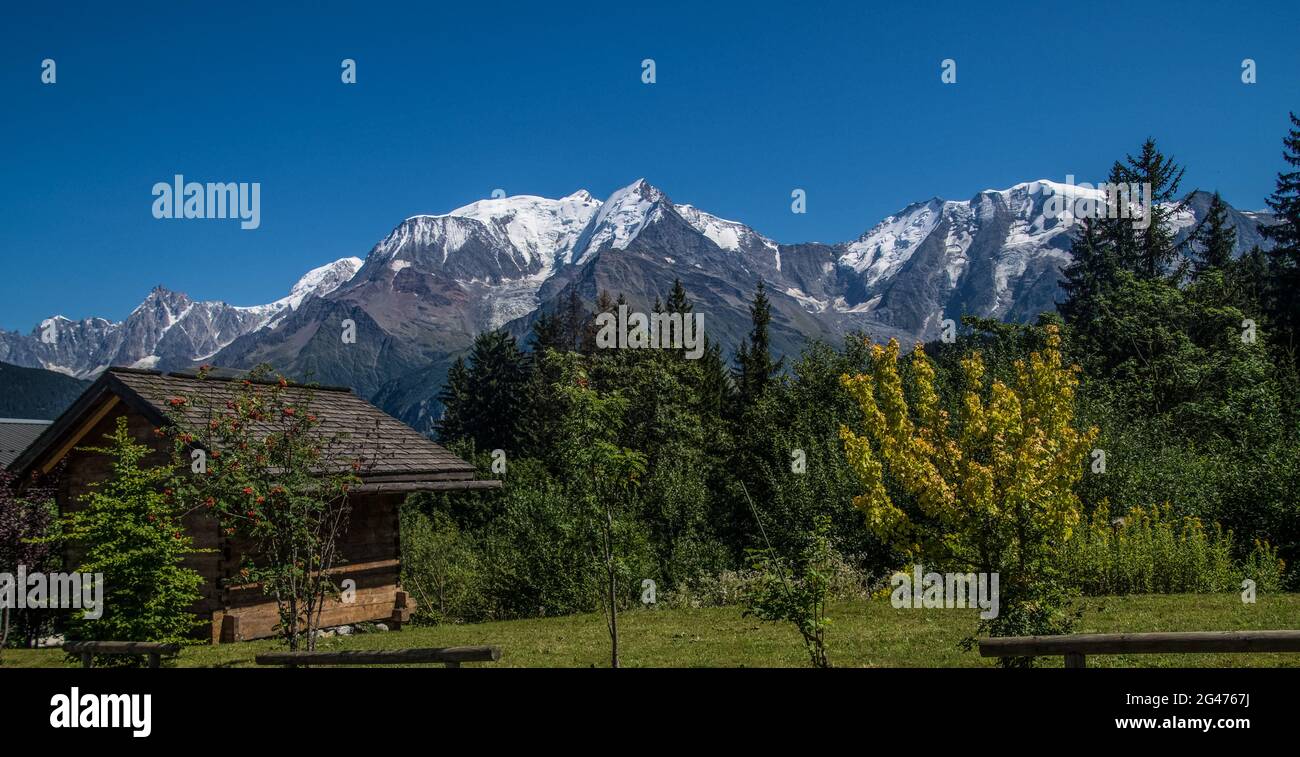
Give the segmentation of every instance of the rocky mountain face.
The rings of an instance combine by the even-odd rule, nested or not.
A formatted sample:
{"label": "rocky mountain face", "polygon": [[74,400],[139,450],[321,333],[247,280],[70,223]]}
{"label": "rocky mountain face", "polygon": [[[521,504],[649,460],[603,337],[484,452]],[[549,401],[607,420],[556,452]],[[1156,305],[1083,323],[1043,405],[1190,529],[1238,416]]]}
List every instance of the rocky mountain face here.
{"label": "rocky mountain face", "polygon": [[114,323],[99,317],[73,321],[58,315],[47,319],[26,335],[0,331],[0,361],[55,371],[79,378],[93,378],[110,365],[171,370],[187,368],[210,359],[239,337],[263,329],[272,329],[305,301],[327,294],[353,276],[363,261],[349,257],[306,273],[286,297],[262,306],[240,307],[221,302],[201,302],[158,285],[124,321]]}
{"label": "rocky mountain face", "polygon": [[[731,349],[749,331],[749,302],[758,280],[765,281],[773,307],[772,343],[779,353],[795,353],[809,337],[837,341],[848,330],[865,330],[874,338],[931,339],[944,319],[970,314],[1024,321],[1055,307],[1061,270],[1068,262],[1073,218],[1058,213],[1061,202],[1100,196],[1096,191],[1042,180],[980,193],[965,201],[934,199],[913,204],[883,220],[855,240],[834,244],[779,244],[744,224],[719,218],[690,205],[674,203],[657,188],[640,179],[601,202],[583,190],[558,200],[529,196],[482,200],[441,215],[406,218],[362,259],[343,259],[309,272],[285,299],[250,308],[194,300],[158,287],[125,321],[50,319],[27,335],[0,332],[0,360],[89,378],[111,364],[174,370],[205,362],[236,368],[268,362],[288,375],[348,386],[422,431],[431,430],[440,410],[434,399],[451,361],[483,330],[503,328],[523,337],[539,314],[558,309],[574,292],[590,307],[601,290],[624,295],[634,309],[648,310],[680,278],[704,320],[707,337]],[[1232,210],[1240,251],[1263,242],[1256,229],[1268,216]],[[1197,192],[1173,220],[1181,239],[1205,216],[1210,196]]]}

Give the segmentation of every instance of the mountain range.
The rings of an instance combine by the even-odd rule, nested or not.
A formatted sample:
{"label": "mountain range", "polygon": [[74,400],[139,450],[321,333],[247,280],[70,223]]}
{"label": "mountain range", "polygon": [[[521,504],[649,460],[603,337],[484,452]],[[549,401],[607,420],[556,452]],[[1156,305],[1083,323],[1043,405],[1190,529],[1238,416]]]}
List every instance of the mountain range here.
{"label": "mountain range", "polygon": [[[0,361],[91,379],[111,364],[179,371],[206,363],[243,369],[267,361],[286,375],[350,387],[421,431],[431,431],[439,410],[435,398],[451,362],[482,331],[502,327],[522,338],[539,315],[557,309],[575,293],[590,309],[600,290],[623,295],[634,309],[648,310],[680,278],[713,340],[732,348],[749,330],[749,304],[758,280],[765,282],[772,305],[771,339],[777,354],[796,353],[808,338],[839,339],[847,330],[862,329],[878,340],[935,338],[944,319],[970,315],[1022,321],[1055,308],[1061,269],[1069,262],[1072,219],[1050,212],[1052,197],[1100,197],[1099,191],[1041,180],[983,192],[961,202],[936,198],[909,205],[871,227],[857,239],[835,243],[781,244],[744,225],[674,201],[643,179],[600,201],[584,190],[555,200],[530,195],[480,200],[447,213],[406,218],[362,258],[344,258],[307,272],[286,297],[265,305],[241,306],[195,299],[157,286],[125,320],[50,318],[26,334],[0,331]],[[1257,230],[1268,214],[1229,209],[1240,252],[1264,242]],[[1204,218],[1211,196],[1197,191],[1172,218],[1181,239]]]}

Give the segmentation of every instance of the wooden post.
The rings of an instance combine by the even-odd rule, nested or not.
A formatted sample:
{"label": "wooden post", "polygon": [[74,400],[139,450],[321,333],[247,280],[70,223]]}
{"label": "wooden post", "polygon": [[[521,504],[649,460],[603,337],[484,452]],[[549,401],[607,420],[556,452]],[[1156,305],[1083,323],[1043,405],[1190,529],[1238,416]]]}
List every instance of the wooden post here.
{"label": "wooden post", "polygon": [[255,655],[254,659],[257,665],[372,665],[439,663],[449,667],[460,667],[463,662],[494,662],[500,659],[501,651],[499,646],[485,645],[480,646],[441,648],[417,648],[378,650],[354,650],[323,652],[270,652]]}
{"label": "wooden post", "polygon": [[1078,653],[1067,653],[1064,657],[1064,666],[1067,668],[1086,668],[1086,658],[1084,654]]}
{"label": "wooden post", "polygon": [[240,631],[240,618],[236,615],[226,614],[222,617],[221,640],[222,643],[227,643],[236,642],[241,640]]}
{"label": "wooden post", "polygon": [[394,609],[389,621],[393,630],[401,630],[402,626],[409,621],[412,611],[411,607],[412,603],[407,592],[403,590],[395,591]]}
{"label": "wooden post", "polygon": [[81,652],[81,658],[82,664],[84,668],[89,668],[93,667],[93,654],[90,652]]}
{"label": "wooden post", "polygon": [[148,668],[160,668],[160,654],[153,652],[148,654]]}

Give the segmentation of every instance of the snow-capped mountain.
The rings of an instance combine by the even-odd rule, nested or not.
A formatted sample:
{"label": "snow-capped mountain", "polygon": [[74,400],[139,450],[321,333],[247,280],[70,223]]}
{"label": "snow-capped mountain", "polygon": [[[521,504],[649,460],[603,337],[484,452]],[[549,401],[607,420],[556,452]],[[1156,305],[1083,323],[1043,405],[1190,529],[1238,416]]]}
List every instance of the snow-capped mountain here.
{"label": "snow-capped mountain", "polygon": [[363,262],[352,256],[309,271],[294,286],[288,296],[266,305],[242,307],[220,302],[196,302],[184,294],[158,286],[121,323],[95,317],[74,321],[57,315],[37,325],[29,335],[0,331],[0,361],[55,371],[80,378],[92,378],[110,365],[169,369],[189,367],[213,356],[240,336],[265,328],[272,328],[283,317],[297,309],[306,299],[328,294],[352,277]]}
{"label": "snow-capped mountain", "polygon": [[[434,399],[451,360],[466,349],[480,331],[503,327],[522,337],[541,313],[557,310],[574,295],[589,306],[601,290],[623,295],[634,308],[647,309],[680,278],[705,320],[708,337],[730,349],[749,329],[748,303],[758,280],[766,282],[773,308],[772,343],[778,353],[796,352],[810,336],[836,340],[849,329],[865,330],[876,338],[934,338],[943,319],[969,314],[1023,321],[1055,307],[1061,270],[1068,262],[1074,217],[1061,208],[1075,209],[1080,200],[1100,200],[1097,190],[1040,180],[982,192],[963,202],[936,198],[910,205],[875,224],[855,240],[833,244],[780,244],[747,226],[674,201],[642,178],[599,201],[584,189],[557,200],[527,195],[481,200],[440,215],[418,215],[402,221],[361,259],[347,258],[308,272],[286,297],[262,306],[238,307],[219,302],[198,302],[158,287],[124,322],[54,320],[54,342],[42,342],[40,325],[30,335],[0,334],[0,360],[89,378],[110,364],[174,369],[202,362],[241,368],[267,361],[289,375],[350,386],[421,430],[430,429],[438,411]],[[1210,196],[1198,192],[1172,220],[1181,237],[1189,234],[1206,212]],[[1263,242],[1256,227],[1267,215],[1229,211],[1242,250]],[[357,339],[349,343],[340,336],[349,321]]]}

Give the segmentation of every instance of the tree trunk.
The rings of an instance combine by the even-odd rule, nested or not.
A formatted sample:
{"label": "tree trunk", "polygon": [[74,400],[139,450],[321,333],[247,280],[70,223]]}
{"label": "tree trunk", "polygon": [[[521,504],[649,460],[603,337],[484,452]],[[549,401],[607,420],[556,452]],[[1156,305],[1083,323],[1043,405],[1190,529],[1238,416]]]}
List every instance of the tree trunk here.
{"label": "tree trunk", "polygon": [[619,668],[617,613],[616,596],[616,574],[614,562],[614,526],[611,506],[606,502],[606,529],[606,559],[608,578],[608,598],[610,610],[611,662],[611,668]]}
{"label": "tree trunk", "polygon": [[611,612],[610,617],[610,626],[612,645],[612,650],[611,667],[616,668],[620,667],[619,661],[618,642],[617,612],[616,601],[616,578],[611,559],[609,566],[609,600]]}

